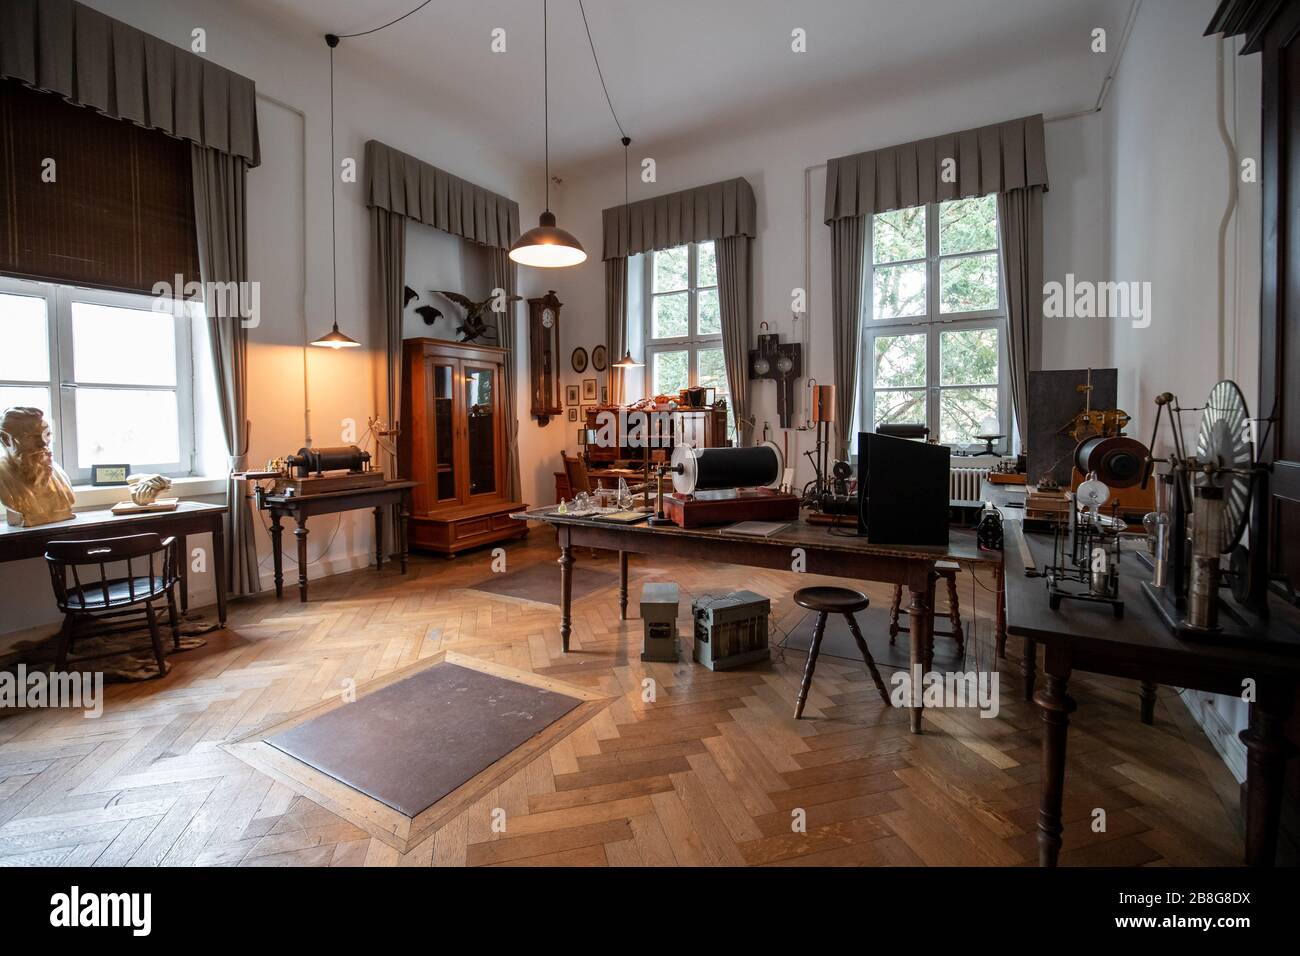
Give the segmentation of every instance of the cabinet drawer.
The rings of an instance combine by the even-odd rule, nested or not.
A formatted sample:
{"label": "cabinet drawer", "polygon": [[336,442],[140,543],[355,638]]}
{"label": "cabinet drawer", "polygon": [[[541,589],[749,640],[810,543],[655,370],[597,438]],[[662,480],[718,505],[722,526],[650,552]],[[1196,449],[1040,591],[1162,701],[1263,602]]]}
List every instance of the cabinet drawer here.
{"label": "cabinet drawer", "polygon": [[492,516],[492,528],[495,530],[508,530],[518,528],[521,523],[510,517],[509,513],[501,513]]}
{"label": "cabinet drawer", "polygon": [[460,540],[491,532],[493,528],[491,515],[456,521],[454,525],[456,539]]}

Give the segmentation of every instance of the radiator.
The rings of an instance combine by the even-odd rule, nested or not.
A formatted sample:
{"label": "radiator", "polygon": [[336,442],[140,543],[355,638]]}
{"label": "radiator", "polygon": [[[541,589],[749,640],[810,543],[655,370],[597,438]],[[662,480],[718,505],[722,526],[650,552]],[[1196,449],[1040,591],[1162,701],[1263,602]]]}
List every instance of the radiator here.
{"label": "radiator", "polygon": [[981,488],[983,479],[990,473],[990,469],[986,467],[951,467],[950,472],[950,498],[958,500],[971,501],[977,501],[981,499]]}

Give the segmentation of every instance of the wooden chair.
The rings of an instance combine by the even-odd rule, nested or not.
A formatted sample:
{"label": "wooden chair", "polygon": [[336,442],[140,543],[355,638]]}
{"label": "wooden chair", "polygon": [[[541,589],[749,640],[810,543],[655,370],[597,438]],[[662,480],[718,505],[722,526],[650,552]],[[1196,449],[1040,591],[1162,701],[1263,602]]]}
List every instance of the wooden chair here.
{"label": "wooden chair", "polygon": [[[45,555],[59,609],[65,615],[57,650],[57,670],[65,670],[77,633],[78,625],[85,620],[102,621],[143,613],[148,623],[160,678],[167,670],[154,602],[166,600],[174,647],[179,649],[179,635],[174,588],[179,580],[176,542],[173,537],[162,539],[156,532],[99,540],[57,540],[49,542]],[[110,576],[110,565],[125,564],[123,576]],[[105,657],[123,653],[119,651],[96,656]]]}
{"label": "wooden chair", "polygon": [[847,621],[849,628],[878,691],[886,706],[892,706],[889,694],[853,615],[869,606],[869,598],[861,593],[847,588],[827,586],[815,586],[797,590],[792,597],[797,605],[818,612],[803,677],[795,705],[794,718],[800,719],[808,696],[829,612],[843,614]]}
{"label": "wooden chair", "polygon": [[[958,654],[965,655],[964,637],[956,579],[960,566],[950,562],[936,562],[935,573],[946,581],[948,597],[948,615],[952,630],[946,631],[933,630],[933,636],[943,636],[952,637],[956,643]],[[892,646],[895,642],[895,638],[900,630],[906,632],[907,628],[901,627],[899,623],[903,587],[895,584],[890,611],[889,640]],[[931,608],[932,617],[937,616],[937,610]]]}

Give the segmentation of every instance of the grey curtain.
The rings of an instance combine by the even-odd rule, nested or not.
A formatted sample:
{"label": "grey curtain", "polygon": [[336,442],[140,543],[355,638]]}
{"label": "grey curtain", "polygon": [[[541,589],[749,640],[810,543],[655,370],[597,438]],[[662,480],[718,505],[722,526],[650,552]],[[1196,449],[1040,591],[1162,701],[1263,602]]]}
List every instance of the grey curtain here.
{"label": "grey curtain", "polygon": [[0,77],[13,78],[31,87],[59,94],[70,102],[237,157],[250,167],[260,164],[254,83],[206,59],[71,0],[3,0],[0,4]]}
{"label": "grey curtain", "polygon": [[1042,114],[988,126],[838,158],[828,161],[824,216],[827,222],[928,203],[998,193],[1035,186],[1048,187]]}
{"label": "grey curtain", "polygon": [[399,214],[479,244],[508,250],[519,234],[519,212],[517,203],[460,178],[375,140],[365,143],[366,186],[367,204]]}
{"label": "grey curtain", "polygon": [[832,317],[837,454],[841,459],[848,455],[857,383],[867,219],[863,216],[832,220]]}
{"label": "grey curtain", "polygon": [[609,397],[612,404],[622,404],[623,399],[625,370],[615,370],[612,364],[621,360],[627,348],[627,329],[626,320],[627,306],[628,260],[625,256],[605,260],[605,314],[606,340],[609,368]]}
{"label": "grey curtain", "polygon": [[[517,302],[506,302],[506,312],[497,315],[498,343],[507,350],[503,389],[505,412],[507,494],[511,501],[520,501],[522,496],[518,450],[518,434],[516,360]],[[490,275],[493,289],[502,288],[508,297],[516,294],[517,282],[517,265],[509,258],[507,249],[491,249],[490,254]]]}
{"label": "grey curtain", "polygon": [[[242,470],[248,466],[249,426],[247,415],[247,330],[241,317],[241,296],[248,280],[246,164],[242,158],[213,149],[191,146],[192,172],[200,273],[206,289],[211,290],[213,283],[233,283],[240,295],[208,295],[205,303],[221,422],[231,471]],[[228,512],[224,519],[226,550],[226,579],[232,595],[256,593],[261,590],[253,529],[253,518],[241,483],[228,478],[227,489]]]}
{"label": "grey curtain", "polygon": [[[372,269],[375,276],[373,322],[377,332],[375,340],[386,342],[386,418],[390,428],[400,426],[402,387],[403,309],[404,271],[406,240],[406,218],[385,209],[371,206]],[[391,478],[399,476],[395,451],[387,454],[382,465],[387,476]]]}
{"label": "grey curtain", "polygon": [[750,414],[748,398],[748,354],[752,318],[752,239],[747,236],[730,236],[715,241],[724,355],[731,400],[737,431],[737,443],[742,446],[751,445],[754,422]]}
{"label": "grey curtain", "polygon": [[608,208],[603,211],[603,259],[624,258],[639,253],[734,235],[756,236],[756,200],[751,186],[744,178],[737,178]]}
{"label": "grey curtain", "polygon": [[1027,373],[1040,367],[1043,289],[1043,218],[1042,214],[1043,186],[1034,186],[1000,193],[997,198],[999,226],[1006,286],[1009,374],[1012,403],[1022,449],[1027,446]]}

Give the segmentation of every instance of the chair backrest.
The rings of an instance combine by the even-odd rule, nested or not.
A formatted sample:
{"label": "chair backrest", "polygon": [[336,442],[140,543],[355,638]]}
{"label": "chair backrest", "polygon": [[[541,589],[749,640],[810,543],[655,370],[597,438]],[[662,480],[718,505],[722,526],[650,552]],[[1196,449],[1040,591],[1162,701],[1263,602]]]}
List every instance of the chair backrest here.
{"label": "chair backrest", "polygon": [[[100,591],[104,606],[113,603],[133,603],[157,592],[156,582],[161,581],[164,590],[175,583],[177,576],[174,538],[163,539],[155,532],[97,540],[57,539],[48,542],[45,556],[50,572],[55,595],[61,610],[67,610],[69,588],[77,590],[84,598],[96,590]],[[127,600],[110,600],[110,583],[123,580],[127,582]],[[127,563],[124,577],[110,577],[108,566],[119,562]],[[138,586],[136,581],[143,578],[147,583]]]}
{"label": "chair backrest", "polygon": [[571,457],[562,451],[562,458],[565,471],[571,491],[575,495],[581,492],[591,493],[592,489],[590,479],[585,464],[581,458]]}

